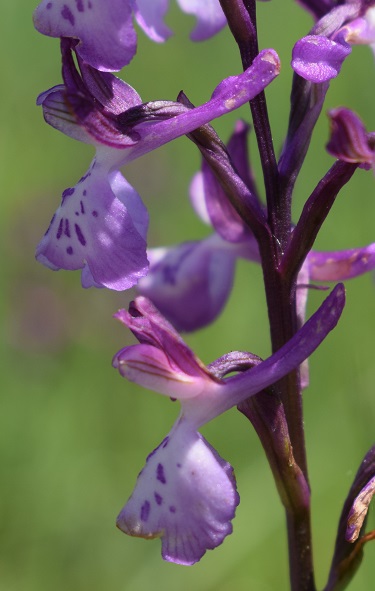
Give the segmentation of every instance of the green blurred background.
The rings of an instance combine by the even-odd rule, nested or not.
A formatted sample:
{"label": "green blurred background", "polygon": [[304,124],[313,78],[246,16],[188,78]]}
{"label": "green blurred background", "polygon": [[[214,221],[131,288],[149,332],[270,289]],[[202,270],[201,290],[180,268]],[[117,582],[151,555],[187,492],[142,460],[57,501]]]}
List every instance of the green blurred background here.
{"label": "green blurred background", "polygon": [[[287,561],[283,513],[260,445],[246,420],[235,409],[203,428],[204,435],[235,468],[241,500],[234,523],[234,532],[224,544],[191,568],[161,562],[160,543],[129,538],[115,529],[115,517],[130,494],[146,456],[166,434],[176,417],[177,407],[163,398],[126,383],[111,367],[112,354],[132,340],[127,331],[113,320],[111,315],[134,295],[81,289],[79,273],[53,273],[34,261],[34,250],[58,204],[63,189],[76,183],[92,159],[91,148],[69,139],[45,125],[35,102],[36,94],[60,82],[58,41],[38,35],[33,29],[31,17],[35,2],[5,2],[2,15],[0,167],[2,183],[1,245],[3,254],[1,308],[3,316],[1,408],[0,421],[0,591],[84,591],[143,591],[150,588],[215,591],[287,591]],[[375,303],[373,277],[369,275],[347,283],[348,302],[340,325],[311,359],[311,385],[305,394],[305,420],[313,499],[314,547],[319,588],[325,583],[341,504],[361,459],[373,442],[375,410],[374,384],[375,380],[374,353]],[[138,55],[121,75],[138,90],[144,100],[173,99],[182,88],[196,105],[206,100],[223,77],[240,72],[239,56],[227,30],[203,45],[187,42],[193,19],[182,15],[173,3],[168,21],[177,33],[166,45],[154,45],[140,33]],[[184,137],[130,165],[125,174],[142,195],[151,213],[150,244],[161,245],[204,236],[210,231],[194,218],[187,199],[187,186],[200,161],[196,148]],[[259,267],[238,264],[236,285],[224,314],[210,327],[186,338],[206,363],[231,349],[247,349],[263,356],[269,353],[268,329]],[[291,76],[289,58],[293,43],[310,29],[311,19],[293,1],[259,3],[260,47],[275,47],[284,63],[280,76],[267,91],[275,147],[280,147],[286,127]],[[335,205],[316,245],[321,249],[349,248],[374,241],[375,187],[372,172],[359,171]],[[373,56],[367,47],[357,47],[328,93],[327,108],[344,104],[358,111],[369,129],[375,129]],[[328,133],[327,119],[323,114],[296,190],[295,214],[333,160],[323,151]],[[372,590],[375,573],[375,545],[367,545],[363,567],[351,585],[351,591]],[[249,119],[246,107],[214,124],[224,141],[238,116]],[[323,294],[314,291],[309,298],[309,313],[319,305]],[[259,166],[252,137],[251,149],[260,182]],[[375,521],[370,515],[369,528]]]}

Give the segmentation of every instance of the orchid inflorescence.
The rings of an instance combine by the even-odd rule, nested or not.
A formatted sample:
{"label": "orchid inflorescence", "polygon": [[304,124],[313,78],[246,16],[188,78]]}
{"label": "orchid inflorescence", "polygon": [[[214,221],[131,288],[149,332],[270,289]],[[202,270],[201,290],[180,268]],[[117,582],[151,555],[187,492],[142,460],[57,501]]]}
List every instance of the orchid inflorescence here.
{"label": "orchid inflorescence", "polygon": [[[309,383],[308,358],[337,324],[345,304],[345,291],[341,282],[375,269],[375,243],[351,249],[322,252],[314,249],[315,239],[339,193],[358,168],[375,171],[375,132],[368,132],[358,115],[342,105],[328,113],[331,129],[327,150],[337,160],[307,197],[299,219],[294,224],[291,213],[294,186],[301,169],[332,78],[337,77],[354,44],[367,44],[375,51],[375,0],[300,0],[297,9],[307,9],[315,21],[310,32],[294,44],[291,64],[294,71],[289,122],[279,159],[275,156],[264,91],[280,73],[280,61],[275,49],[258,50],[255,0],[177,0],[181,10],[197,18],[191,41],[205,41],[228,25],[240,52],[244,72],[223,79],[204,104],[195,107],[182,91],[175,100],[143,101],[135,89],[114,74],[133,60],[137,45],[135,22],[152,41],[165,42],[172,33],[163,20],[168,10],[168,0],[43,0],[33,13],[35,26],[40,33],[61,39],[62,82],[37,97],[47,123],[72,138],[95,147],[95,158],[76,186],[64,190],[60,204],[36,250],[36,258],[50,269],[81,270],[82,286],[123,291],[135,286],[139,294],[127,310],[119,310],[114,316],[132,332],[140,343],[125,347],[114,356],[113,365],[124,378],[180,402],[181,411],[171,431],[147,459],[134,490],[117,519],[117,526],[127,534],[148,538],[161,537],[163,559],[188,566],[200,560],[207,550],[218,546],[232,530],[232,523],[239,500],[233,469],[200,434],[200,427],[235,406],[250,420],[262,442],[287,516],[292,590],[315,591],[311,550],[310,501],[303,427],[301,392]],[[202,155],[202,167],[194,176],[189,189],[192,206],[198,217],[213,229],[210,235],[199,241],[189,241],[170,247],[147,248],[148,212],[141,198],[120,171],[124,165],[183,135],[196,144]],[[232,350],[206,367],[182,339],[177,331],[193,331],[212,323],[222,311],[231,292],[237,259],[253,262],[262,268],[270,326],[272,353],[265,361],[253,353]],[[344,504],[326,591],[341,589],[354,573],[365,541],[375,536],[363,533],[366,512],[375,490],[375,452],[373,447],[365,456]],[[239,119],[226,146],[211,127],[211,122],[249,102],[263,170],[265,201],[258,192],[247,149],[249,124]],[[309,287],[329,282],[337,283],[315,313],[306,321],[306,304]]]}

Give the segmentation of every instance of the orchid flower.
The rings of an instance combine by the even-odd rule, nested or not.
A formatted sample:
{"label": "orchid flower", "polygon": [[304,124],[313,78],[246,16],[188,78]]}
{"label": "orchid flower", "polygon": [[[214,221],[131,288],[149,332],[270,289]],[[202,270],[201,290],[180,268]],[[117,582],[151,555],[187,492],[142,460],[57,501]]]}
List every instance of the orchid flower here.
{"label": "orchid flower", "polygon": [[[256,239],[230,203],[218,181],[207,164],[203,161],[201,170],[194,176],[190,186],[190,198],[195,211],[202,221],[214,228],[214,233],[201,241],[185,242],[169,248],[163,247],[148,250],[150,268],[146,277],[141,278],[137,285],[138,292],[149,298],[160,311],[178,330],[187,331],[196,330],[212,322],[222,312],[231,292],[236,262],[240,258],[262,264]],[[375,242],[364,247],[325,252],[311,250],[299,273],[297,281],[297,299],[299,320],[302,325],[306,314],[307,294],[310,285],[315,282],[333,282],[344,281],[375,269]],[[255,193],[255,186],[251,169],[244,159],[247,155],[245,148],[249,128],[239,121],[227,146],[234,165]],[[368,145],[368,134],[355,135],[363,142],[356,148],[345,147],[340,140],[331,139],[331,153],[335,152],[333,145],[341,145],[341,152],[355,150],[360,153],[361,162],[368,162],[374,157]],[[330,114],[338,121],[340,110]],[[339,122],[348,120],[344,113]],[[350,137],[343,130],[342,137]]]}
{"label": "orchid flower", "polygon": [[[103,0],[43,0],[34,11],[34,23],[37,31],[52,37],[78,39],[77,52],[81,59],[96,69],[104,71],[117,71],[130,62],[136,51],[137,41],[133,23],[133,16],[150,39],[159,42],[165,41],[172,33],[163,21],[168,8],[168,0]],[[226,20],[218,0],[207,0],[203,3],[196,0],[177,0],[183,12],[196,16],[197,24],[191,35],[191,40],[198,41],[209,38],[225,26]]]}
{"label": "orchid flower", "polygon": [[[309,35],[299,40],[293,48],[292,61],[292,68],[302,77],[314,83],[321,83],[329,80],[337,76],[345,59],[351,52],[351,46],[358,44],[367,44],[375,51],[375,2],[366,0],[349,0],[343,3],[336,4],[318,20]],[[302,2],[310,6],[313,13],[319,14],[326,2]]]}
{"label": "orchid flower", "polygon": [[[206,367],[193,353],[174,329],[146,298],[140,296],[130,305],[129,312],[121,309],[115,316],[133,332],[141,344],[125,347],[114,356],[113,364],[123,377],[140,385],[180,401],[181,413],[168,435],[148,457],[144,468],[139,475],[134,492],[118,516],[117,526],[127,534],[148,539],[158,537],[162,538],[162,555],[165,560],[187,565],[197,562],[207,550],[217,547],[232,530],[231,522],[239,501],[232,469],[199,433],[199,428],[227,410],[268,387],[302,363],[317,347],[337,323],[344,305],[344,289],[338,284],[318,310],[285,346],[266,360],[244,372],[228,378],[217,377],[233,371],[236,364],[237,353],[232,353]],[[252,354],[242,354],[252,360]]]}
{"label": "orchid flower", "polygon": [[116,290],[128,289],[147,273],[146,238],[148,219],[147,212],[136,190],[127,182],[119,171],[119,167],[180,136],[189,133],[211,120],[237,108],[255,96],[279,73],[279,59],[273,50],[264,50],[245,73],[224,80],[219,85],[208,102],[197,108],[189,108],[178,102],[162,101],[144,104],[134,89],[109,73],[96,70],[78,58],[79,72],[75,65],[72,54],[75,43],[64,39],[62,45],[64,85],[56,86],[42,94],[37,102],[43,106],[44,117],[49,124],[73,138],[93,145],[96,149],[96,155],[88,171],[75,186],[64,191],[62,201],[44,237],[37,248],[37,259],[52,269],[82,269],[82,283],[84,287],[101,286]]}

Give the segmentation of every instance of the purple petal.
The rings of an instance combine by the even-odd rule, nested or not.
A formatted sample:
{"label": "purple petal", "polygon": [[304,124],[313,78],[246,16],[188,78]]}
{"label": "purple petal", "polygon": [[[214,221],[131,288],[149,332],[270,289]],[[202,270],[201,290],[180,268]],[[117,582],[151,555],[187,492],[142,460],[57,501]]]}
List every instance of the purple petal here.
{"label": "purple petal", "polygon": [[37,247],[36,257],[42,263],[54,270],[63,269],[73,270],[86,269],[83,275],[84,287],[98,285],[117,290],[127,289],[136,283],[147,271],[146,243],[145,238],[148,220],[147,212],[138,194],[117,171],[110,173],[98,160],[94,160],[90,169],[74,188],[68,189],[63,193],[62,202],[51,222],[49,229]]}
{"label": "purple petal", "polygon": [[108,72],[101,72],[85,64],[80,60],[80,72],[77,68],[72,53],[72,44],[67,40],[62,40],[63,75],[65,86],[59,85],[41,94],[37,100],[37,105],[42,105],[44,117],[47,123],[71,137],[75,139],[96,145],[102,144],[120,149],[133,145],[136,141],[119,130],[116,119],[119,114],[141,103],[140,97],[132,87]]}
{"label": "purple petal", "polygon": [[197,378],[212,378],[207,369],[186,344],[174,328],[160,313],[155,307],[151,301],[144,297],[139,296],[129,305],[129,313],[125,310],[120,310],[114,316],[132,331],[141,344],[151,345],[163,351],[168,357],[171,368],[175,371],[184,373]]}
{"label": "purple petal", "polygon": [[326,147],[328,152],[337,158],[346,162],[356,163],[360,162],[366,164],[371,165],[375,158],[375,145],[371,148],[369,142],[369,138],[364,125],[360,118],[354,112],[349,109],[343,108],[337,108],[328,112],[331,124],[331,134],[330,139]]}
{"label": "purple petal", "polygon": [[239,501],[232,469],[203,438],[182,419],[161,444],[147,459],[147,463],[138,478],[137,483],[131,497],[117,518],[117,526],[127,534],[148,539],[160,536],[162,543],[162,555],[165,560],[179,564],[190,565],[198,562],[208,549],[212,549],[221,544],[226,536],[232,532],[232,521]]}
{"label": "purple petal", "polygon": [[190,331],[203,327],[213,321],[221,311],[227,300],[232,288],[236,258],[236,254],[232,246],[225,242],[216,234],[201,242],[187,242],[173,248],[165,249],[159,249],[149,252],[150,270],[148,274],[138,285],[138,291],[152,300],[161,313],[174,325],[177,330]]}
{"label": "purple petal", "polygon": [[299,366],[303,361],[309,357],[336,325],[342,312],[345,302],[345,292],[342,284],[338,284],[317,311],[291,339],[273,355],[255,367],[240,374],[228,378],[223,382],[196,399],[183,401],[183,414],[198,428],[235,405],[265,389]]}
{"label": "purple petal", "polygon": [[246,236],[250,234],[248,227],[229,201],[222,187],[216,178],[209,164],[205,161],[202,162],[202,176],[203,190],[208,212],[212,225],[218,234],[225,240],[236,243],[244,240]]}
{"label": "purple petal", "polygon": [[119,370],[121,376],[147,389],[152,390],[170,397],[176,399],[182,400],[194,397],[201,393],[205,388],[209,387],[212,381],[210,377],[195,376],[189,375],[179,369],[176,369],[172,366],[168,357],[163,351],[151,345],[144,344],[140,344],[126,347],[117,353],[113,360],[113,367]]}
{"label": "purple petal", "polygon": [[[222,81],[215,90],[208,102],[196,108],[184,108],[183,112],[165,120],[156,122],[151,125],[147,123],[134,126],[134,130],[140,134],[141,138],[138,144],[128,151],[127,161],[131,161],[148,152],[155,149],[176,138],[190,133],[201,126],[238,108],[259,94],[278,74],[280,70],[280,62],[275,50],[269,49],[261,52],[255,59],[252,65],[242,74],[230,77]],[[177,107],[173,105],[174,113]]]}
{"label": "purple petal", "polygon": [[292,57],[292,67],[295,72],[305,79],[315,83],[321,83],[329,80],[335,77],[339,74],[342,64],[345,59],[351,52],[351,47],[343,40],[340,42],[333,41],[324,36],[314,35],[310,35],[298,41],[293,48]]}
{"label": "purple petal", "polygon": [[130,62],[136,51],[136,37],[132,20],[132,3],[128,0],[112,0],[109,4],[108,0],[43,0],[36,9],[34,13],[34,25],[39,32],[52,37],[67,37],[81,40],[77,47],[77,52],[82,59],[96,69],[106,71],[117,71]]}
{"label": "purple petal", "polygon": [[157,42],[162,42],[167,40],[171,36],[172,32],[165,24],[164,20],[169,4],[169,0],[136,0],[135,16],[139,25],[150,39]]}
{"label": "purple petal", "polygon": [[373,46],[375,42],[375,8],[373,5],[365,12],[364,17],[355,19],[348,23],[343,29],[346,41],[351,44],[366,44]]}
{"label": "purple petal", "polygon": [[219,1],[220,0],[205,0],[203,3],[202,0],[177,0],[182,10],[188,14],[191,14],[195,16],[197,20],[197,24],[191,34],[191,39],[194,41],[201,41],[209,38],[217,33],[225,26],[227,22]]}
{"label": "purple petal", "polygon": [[42,105],[44,118],[46,122],[54,128],[75,140],[90,144],[94,144],[95,140],[88,132],[84,126],[80,125],[75,116],[68,107],[66,99],[66,91],[64,86],[60,85],[52,88],[39,95],[37,101],[37,105]]}
{"label": "purple petal", "polygon": [[314,281],[341,281],[358,276],[375,269],[375,242],[365,247],[361,248],[329,252],[320,252],[312,251],[308,257],[308,262],[310,279]]}

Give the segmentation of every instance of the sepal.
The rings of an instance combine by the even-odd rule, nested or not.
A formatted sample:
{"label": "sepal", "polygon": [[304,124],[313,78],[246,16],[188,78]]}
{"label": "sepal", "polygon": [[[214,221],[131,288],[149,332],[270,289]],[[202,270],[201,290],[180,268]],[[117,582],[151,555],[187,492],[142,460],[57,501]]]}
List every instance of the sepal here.
{"label": "sepal", "polygon": [[137,288],[139,293],[150,298],[163,315],[172,323],[177,330],[184,331],[196,330],[210,323],[218,316],[225,304],[231,292],[236,261],[236,249],[214,234],[208,238],[199,242],[186,242],[174,247],[152,249],[148,251],[150,266],[149,274],[139,283]]}
{"label": "sepal", "polygon": [[130,381],[134,382],[143,387],[165,395],[175,399],[183,400],[187,398],[191,398],[201,393],[206,386],[206,382],[205,378],[190,375],[171,365],[170,358],[161,350],[151,345],[143,344],[126,347],[118,352],[113,359],[113,367],[118,370],[121,375]]}

